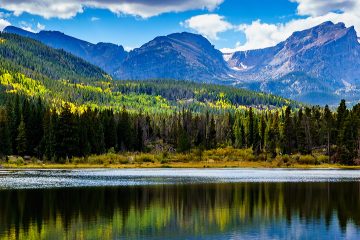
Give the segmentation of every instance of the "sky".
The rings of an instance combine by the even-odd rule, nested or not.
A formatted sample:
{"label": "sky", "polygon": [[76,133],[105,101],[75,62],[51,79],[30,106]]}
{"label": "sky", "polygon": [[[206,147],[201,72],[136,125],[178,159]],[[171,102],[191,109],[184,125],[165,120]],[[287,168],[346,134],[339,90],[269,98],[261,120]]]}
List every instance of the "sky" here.
{"label": "sky", "polygon": [[207,38],[215,47],[225,52],[263,48],[273,46],[289,37],[295,31],[303,30],[317,25],[325,21],[344,22],[348,27],[353,26],[360,33],[360,0],[30,0],[0,0],[0,30],[9,25],[13,25],[35,33],[43,30],[55,30],[93,43],[102,42],[109,42],[122,45],[128,50],[139,47],[157,36],[166,35],[176,32],[191,32],[201,34]]}

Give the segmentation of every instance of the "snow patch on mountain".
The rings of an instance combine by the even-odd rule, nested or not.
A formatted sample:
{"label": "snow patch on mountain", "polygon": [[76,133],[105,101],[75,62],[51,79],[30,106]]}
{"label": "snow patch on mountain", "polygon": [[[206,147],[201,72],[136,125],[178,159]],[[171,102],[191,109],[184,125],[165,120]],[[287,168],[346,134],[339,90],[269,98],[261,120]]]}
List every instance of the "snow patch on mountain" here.
{"label": "snow patch on mountain", "polygon": [[223,56],[224,60],[227,62],[233,57],[233,53],[224,53]]}

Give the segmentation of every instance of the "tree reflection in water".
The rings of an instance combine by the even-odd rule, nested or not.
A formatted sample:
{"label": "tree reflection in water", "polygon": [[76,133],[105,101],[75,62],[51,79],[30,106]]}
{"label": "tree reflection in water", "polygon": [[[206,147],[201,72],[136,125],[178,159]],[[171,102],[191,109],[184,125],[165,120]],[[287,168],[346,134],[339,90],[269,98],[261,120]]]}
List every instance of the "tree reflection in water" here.
{"label": "tree reflection in water", "polygon": [[296,238],[304,237],[304,234],[319,234],[324,237],[345,234],[350,224],[355,230],[355,234],[360,233],[360,185],[356,182],[343,183],[254,183],[183,185],[130,187],[112,187],[24,190],[6,190],[0,191],[0,239],[80,239],[149,238],[194,238],[208,236],[222,237],[227,236],[263,236],[282,237],[292,235]]}

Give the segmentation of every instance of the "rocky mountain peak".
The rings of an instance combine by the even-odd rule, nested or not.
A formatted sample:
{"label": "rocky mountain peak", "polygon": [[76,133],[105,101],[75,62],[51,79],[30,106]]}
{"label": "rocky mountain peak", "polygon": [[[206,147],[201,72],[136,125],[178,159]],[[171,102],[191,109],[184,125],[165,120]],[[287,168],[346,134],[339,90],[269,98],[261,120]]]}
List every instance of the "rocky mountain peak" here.
{"label": "rocky mountain peak", "polygon": [[306,30],[295,32],[286,40],[273,47],[262,49],[243,52],[236,52],[228,61],[240,86],[252,86],[253,89],[272,93],[313,103],[317,101],[313,97],[317,95],[326,95],[325,99],[338,99],[347,95],[356,96],[360,90],[360,46],[355,28],[353,27],[346,27],[344,23],[338,23],[326,22]]}
{"label": "rocky mountain peak", "polygon": [[138,48],[131,51],[115,75],[118,79],[138,79],[161,78],[168,78],[182,80],[190,80],[214,82],[229,78],[227,74],[228,67],[222,56],[222,53],[218,50],[203,36],[186,32],[181,33],[176,33],[165,36],[158,37]]}

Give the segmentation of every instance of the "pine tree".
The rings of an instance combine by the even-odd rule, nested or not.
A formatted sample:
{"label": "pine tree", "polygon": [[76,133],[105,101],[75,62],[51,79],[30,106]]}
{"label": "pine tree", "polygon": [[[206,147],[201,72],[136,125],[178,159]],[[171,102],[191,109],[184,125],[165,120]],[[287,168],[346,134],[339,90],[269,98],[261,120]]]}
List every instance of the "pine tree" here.
{"label": "pine tree", "polygon": [[16,139],[17,147],[17,153],[22,156],[26,155],[27,153],[27,147],[28,147],[27,143],[26,128],[24,120],[24,119],[21,115],[20,125],[19,123],[18,131]]}
{"label": "pine tree", "polygon": [[135,127],[136,133],[135,137],[136,136],[134,144],[134,148],[135,150],[140,152],[144,150],[144,131],[142,125],[143,127],[142,121],[142,117],[140,113],[136,121],[136,129]]}
{"label": "pine tree", "polygon": [[265,150],[265,139],[266,129],[267,125],[266,124],[264,115],[261,116],[260,125],[260,148],[261,150]]}
{"label": "pine tree", "polygon": [[12,112],[13,116],[10,128],[10,130],[12,138],[12,149],[14,153],[14,154],[18,154],[17,149],[17,143],[16,139],[18,132],[18,128],[20,124],[21,119],[21,115],[20,96],[17,94],[16,94]]}
{"label": "pine tree", "polygon": [[298,149],[299,153],[304,154],[308,154],[307,136],[306,131],[306,120],[302,110],[301,108],[298,113],[297,121],[296,125],[297,127],[297,141]]}
{"label": "pine tree", "polygon": [[358,139],[359,140],[358,132],[359,126],[359,119],[353,114],[348,114],[343,124],[343,130],[342,128],[339,135],[339,139],[340,145],[338,145],[338,157],[341,163],[349,165],[353,164],[354,159],[359,156],[358,155],[359,145]]}
{"label": "pine tree", "polygon": [[95,111],[93,117],[93,125],[91,126],[96,126],[96,128],[92,127],[93,128],[92,135],[93,133],[91,140],[92,138],[91,147],[92,153],[97,154],[103,154],[105,151],[105,141],[104,130],[102,122],[97,111]]}
{"label": "pine tree", "polygon": [[254,120],[254,134],[253,138],[254,140],[252,148],[255,155],[259,155],[261,151],[261,140],[259,132],[258,120]]}
{"label": "pine tree", "polygon": [[123,151],[130,150],[131,147],[133,143],[132,134],[132,129],[129,115],[125,107],[123,107],[120,115],[119,118],[117,130],[118,150]]}
{"label": "pine tree", "polygon": [[284,121],[283,138],[282,136],[283,141],[282,148],[283,154],[292,154],[294,150],[294,141],[295,137],[294,132],[294,128],[291,116],[291,107],[288,106],[286,109],[285,114]]}
{"label": "pine tree", "polygon": [[115,119],[114,114],[112,111],[108,110],[109,111],[106,111],[102,114],[103,122],[102,124],[104,129],[105,146],[108,151],[110,148],[114,148],[115,149],[117,145],[117,132]]}
{"label": "pine tree", "polygon": [[303,122],[305,131],[305,144],[306,142],[305,149],[305,154],[310,154],[312,150],[313,146],[312,127],[312,123],[311,119],[312,119],[311,109],[309,108],[305,108],[305,114],[303,118]]}
{"label": "pine tree", "polygon": [[88,127],[90,123],[89,119],[88,119],[87,115],[83,114],[79,119],[79,126],[78,130],[79,138],[79,147],[78,145],[79,151],[79,155],[83,157],[87,157],[92,152],[91,145],[89,141],[88,132]]}
{"label": "pine tree", "polygon": [[47,160],[52,160],[55,155],[55,146],[56,142],[54,129],[56,120],[55,121],[56,115],[56,113],[50,110],[45,112],[44,116],[43,125],[43,129],[44,135],[42,141],[42,151],[45,156]]}
{"label": "pine tree", "polygon": [[266,136],[266,152],[269,153],[272,158],[275,158],[277,155],[277,145],[279,137],[279,126],[278,113],[275,113],[275,115],[271,121],[271,124],[268,125]]}
{"label": "pine tree", "polygon": [[325,128],[326,137],[327,153],[330,159],[330,148],[332,141],[331,139],[333,130],[333,117],[331,112],[327,104],[324,109],[324,115],[323,124]]}
{"label": "pine tree", "polygon": [[253,109],[250,107],[248,115],[248,129],[247,146],[249,147],[253,147],[254,143],[255,130],[254,123]]}
{"label": "pine tree", "polygon": [[10,155],[12,152],[11,140],[10,131],[10,127],[9,129],[10,124],[9,119],[7,114],[6,109],[4,109],[0,108],[0,157],[5,155]]}
{"label": "pine tree", "polygon": [[178,152],[185,153],[183,152],[188,152],[191,148],[191,144],[189,136],[187,132],[181,126],[178,135],[178,139],[177,148]]}
{"label": "pine tree", "polygon": [[237,148],[243,148],[243,143],[242,138],[243,138],[241,129],[242,131],[241,117],[238,115],[237,114],[233,128],[234,136],[235,137],[234,146]]}
{"label": "pine tree", "polygon": [[246,145],[246,140],[245,129],[244,125],[241,124],[240,128],[241,144],[241,145],[243,149]]}
{"label": "pine tree", "polygon": [[345,100],[341,100],[341,102],[337,110],[336,126],[337,134],[337,145],[341,145],[342,143],[338,141],[341,141],[341,135],[340,137],[341,131],[342,127],[343,129],[344,122],[347,116],[348,112],[346,105],[346,101]]}
{"label": "pine tree", "polygon": [[211,116],[210,125],[209,123],[209,128],[207,136],[207,147],[208,149],[212,149],[216,147],[217,146],[216,137],[216,131],[215,120],[213,116]]}
{"label": "pine tree", "polygon": [[77,128],[76,119],[71,112],[70,104],[66,103],[63,107],[57,123],[55,132],[56,140],[56,155],[59,159],[57,160],[63,161],[74,156],[79,155],[78,146],[79,141],[78,140],[78,135]]}

